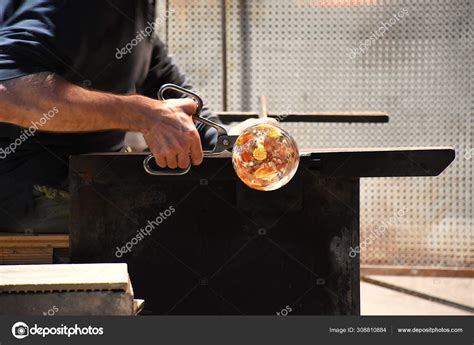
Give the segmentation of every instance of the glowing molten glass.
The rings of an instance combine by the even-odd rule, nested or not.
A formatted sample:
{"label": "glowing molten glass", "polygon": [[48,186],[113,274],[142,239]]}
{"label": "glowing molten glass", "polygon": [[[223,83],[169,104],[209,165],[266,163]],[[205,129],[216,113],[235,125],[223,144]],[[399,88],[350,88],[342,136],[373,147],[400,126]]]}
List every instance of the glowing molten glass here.
{"label": "glowing molten glass", "polygon": [[245,184],[254,189],[265,191],[271,191],[280,188],[288,183],[292,179],[296,172],[299,164],[299,153],[297,145],[294,139],[284,130],[276,126],[268,124],[260,124],[248,128],[241,133],[234,146],[233,150],[232,159],[234,168],[238,176]]}

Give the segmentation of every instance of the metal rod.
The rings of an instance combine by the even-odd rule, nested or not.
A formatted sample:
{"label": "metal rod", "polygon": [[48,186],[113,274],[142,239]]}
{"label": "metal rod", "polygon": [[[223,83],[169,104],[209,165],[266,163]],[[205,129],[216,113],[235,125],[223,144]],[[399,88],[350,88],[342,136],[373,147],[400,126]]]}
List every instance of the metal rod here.
{"label": "metal rod", "polygon": [[[165,29],[166,41],[165,45],[167,50],[169,50],[169,24],[170,16],[167,15],[166,17],[165,24]],[[165,0],[166,14],[170,13],[169,10],[169,0]]]}
{"label": "metal rod", "polygon": [[228,108],[227,92],[228,92],[227,88],[228,80],[227,82],[228,77],[227,54],[227,6],[226,0],[221,0],[221,22],[222,56],[222,67],[223,71],[222,78],[222,98],[223,108],[226,112]]}
{"label": "metal rod", "polygon": [[248,0],[239,0],[240,15],[240,39],[242,44],[240,61],[241,75],[240,84],[241,82],[241,111],[249,111],[251,108],[251,100],[252,94],[251,77],[252,73],[251,56],[250,27],[249,3]]}

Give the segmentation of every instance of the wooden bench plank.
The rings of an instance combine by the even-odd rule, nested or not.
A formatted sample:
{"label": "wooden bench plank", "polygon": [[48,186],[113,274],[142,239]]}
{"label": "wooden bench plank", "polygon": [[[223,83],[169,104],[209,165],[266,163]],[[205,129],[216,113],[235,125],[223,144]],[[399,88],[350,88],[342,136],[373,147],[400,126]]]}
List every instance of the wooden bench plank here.
{"label": "wooden bench plank", "polygon": [[94,291],[90,292],[78,291],[72,292],[24,293],[12,293],[0,294],[0,315],[33,316],[42,316],[49,315],[48,312],[55,313],[51,315],[65,316],[118,315],[128,316],[137,314],[135,303],[131,294],[123,291]]}
{"label": "wooden bench plank", "polygon": [[26,248],[69,248],[69,235],[64,234],[58,235],[42,235],[4,234],[0,234],[0,248],[17,248],[21,247]]}
{"label": "wooden bench plank", "polygon": [[128,273],[126,264],[68,264],[66,265],[12,265],[0,266],[0,292],[24,292],[47,291],[115,290],[126,291],[130,289]]}
{"label": "wooden bench plank", "polygon": [[430,267],[417,267],[395,266],[369,265],[361,265],[361,275],[382,275],[401,276],[444,277],[467,278],[474,278],[474,269],[470,268]]}
{"label": "wooden bench plank", "polygon": [[0,265],[26,264],[49,264],[53,262],[53,248],[0,248]]}
{"label": "wooden bench plank", "polygon": [[[383,112],[373,111],[366,111],[364,112],[269,112],[268,117],[277,119],[286,122],[331,123],[335,122],[346,123],[385,123],[389,122],[389,115]],[[259,114],[255,112],[217,112],[215,113],[223,123],[240,122],[252,118],[258,118]]]}

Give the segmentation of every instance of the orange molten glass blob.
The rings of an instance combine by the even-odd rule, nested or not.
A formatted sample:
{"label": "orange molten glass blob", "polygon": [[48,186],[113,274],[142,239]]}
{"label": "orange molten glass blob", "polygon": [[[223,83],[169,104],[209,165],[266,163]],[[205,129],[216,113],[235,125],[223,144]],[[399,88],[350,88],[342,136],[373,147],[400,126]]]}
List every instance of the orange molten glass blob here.
{"label": "orange molten glass blob", "polygon": [[294,139],[284,130],[276,126],[268,124],[260,124],[248,128],[243,131],[235,143],[233,150],[232,159],[234,168],[237,174],[242,181],[251,188],[263,191],[271,191],[280,188],[288,183],[293,177],[298,169],[299,161],[299,153],[297,145]]}

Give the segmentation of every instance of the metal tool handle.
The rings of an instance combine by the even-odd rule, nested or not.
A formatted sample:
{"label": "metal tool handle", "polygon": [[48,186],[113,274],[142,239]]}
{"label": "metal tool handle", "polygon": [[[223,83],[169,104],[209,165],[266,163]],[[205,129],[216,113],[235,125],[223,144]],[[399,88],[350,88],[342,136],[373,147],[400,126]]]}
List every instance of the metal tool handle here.
{"label": "metal tool handle", "polygon": [[168,91],[174,91],[179,92],[185,95],[189,96],[197,102],[198,106],[197,110],[193,117],[195,120],[203,123],[212,127],[216,129],[218,136],[227,135],[227,131],[224,127],[219,124],[205,118],[201,117],[201,114],[203,106],[203,102],[201,97],[196,93],[174,84],[165,84],[159,89],[158,96],[159,100],[165,100],[164,93]]}
{"label": "metal tool handle", "polygon": [[[201,114],[203,106],[203,102],[201,97],[196,93],[174,84],[165,84],[161,86],[158,92],[158,99],[163,100],[167,100],[164,96],[165,92],[170,91],[175,91],[181,93],[190,97],[195,100],[197,104],[197,108],[196,112],[193,116],[194,120],[201,122],[210,126],[216,129],[218,136],[227,135],[227,132],[225,128],[214,122],[207,119],[201,117]],[[174,176],[184,175],[188,173],[191,168],[191,163],[187,168],[183,169],[178,168],[176,169],[162,169],[164,168],[153,169],[150,164],[154,158],[153,155],[148,155],[145,159],[143,163],[144,168],[147,173],[152,175],[159,176]],[[204,151],[204,155],[211,155],[215,153],[214,151]]]}
{"label": "metal tool handle", "polygon": [[151,154],[145,158],[143,162],[143,165],[144,169],[148,174],[156,176],[179,176],[187,174],[190,170],[191,169],[191,165],[184,169],[176,168],[178,169],[162,168],[158,167],[158,169],[153,169],[150,165],[154,160],[154,156]]}
{"label": "metal tool handle", "polygon": [[158,92],[158,99],[163,101],[167,99],[165,98],[164,94],[168,91],[175,91],[183,94],[188,96],[194,100],[195,100],[198,106],[196,112],[193,116],[193,118],[201,119],[200,115],[202,111],[203,106],[203,102],[201,97],[196,93],[174,84],[165,84],[160,87],[160,88]]}

